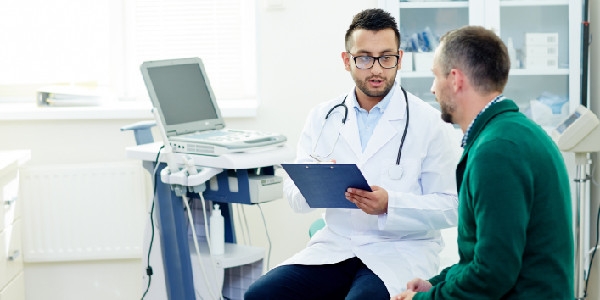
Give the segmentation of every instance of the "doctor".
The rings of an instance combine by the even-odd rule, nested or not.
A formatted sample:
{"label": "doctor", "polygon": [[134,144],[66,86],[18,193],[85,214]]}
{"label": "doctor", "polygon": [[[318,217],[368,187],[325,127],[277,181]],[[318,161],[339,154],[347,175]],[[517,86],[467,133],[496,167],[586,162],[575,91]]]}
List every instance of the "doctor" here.
{"label": "doctor", "polygon": [[[403,52],[399,50],[400,35],[393,17],[381,9],[368,9],[356,15],[346,34],[346,51],[341,54],[344,65],[357,85],[345,95],[320,105],[313,109],[303,130],[297,150],[297,163],[326,161],[358,165],[374,192],[352,189],[347,190],[346,197],[361,209],[326,209],[324,216],[327,225],[312,237],[306,248],[257,280],[245,294],[245,299],[387,299],[401,291],[414,276],[429,276],[435,274],[439,266],[438,254],[443,246],[439,229],[457,225],[457,201],[454,168],[460,154],[459,138],[453,136],[452,127],[442,121],[437,110],[413,95],[405,92],[395,80]],[[284,191],[293,209],[298,212],[307,212],[312,210],[291,180],[284,184]]]}

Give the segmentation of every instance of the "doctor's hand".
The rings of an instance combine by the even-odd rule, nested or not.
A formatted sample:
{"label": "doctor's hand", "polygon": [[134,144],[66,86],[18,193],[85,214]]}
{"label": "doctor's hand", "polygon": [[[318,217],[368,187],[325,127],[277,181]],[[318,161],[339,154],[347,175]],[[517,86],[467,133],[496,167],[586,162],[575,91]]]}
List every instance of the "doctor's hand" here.
{"label": "doctor's hand", "polygon": [[376,215],[387,213],[388,203],[388,193],[385,189],[378,186],[370,186],[373,192],[369,192],[364,190],[353,188],[348,188],[345,194],[346,199],[350,201],[367,214]]}
{"label": "doctor's hand", "polygon": [[319,160],[315,158],[314,157],[314,161],[311,163],[318,164],[336,164],[336,160],[334,159],[333,159],[326,161]]}
{"label": "doctor's hand", "polygon": [[327,161],[318,161],[317,164],[336,164],[336,160],[334,159]]}

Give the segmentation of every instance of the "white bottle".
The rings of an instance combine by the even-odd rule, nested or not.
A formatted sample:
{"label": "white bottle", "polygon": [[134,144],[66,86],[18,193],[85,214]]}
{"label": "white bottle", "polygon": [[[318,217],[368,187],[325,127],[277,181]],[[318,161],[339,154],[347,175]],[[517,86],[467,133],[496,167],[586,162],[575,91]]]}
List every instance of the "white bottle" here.
{"label": "white bottle", "polygon": [[210,219],[210,237],[211,255],[220,255],[224,254],[224,219],[222,215],[218,204],[214,204],[214,207],[211,214]]}

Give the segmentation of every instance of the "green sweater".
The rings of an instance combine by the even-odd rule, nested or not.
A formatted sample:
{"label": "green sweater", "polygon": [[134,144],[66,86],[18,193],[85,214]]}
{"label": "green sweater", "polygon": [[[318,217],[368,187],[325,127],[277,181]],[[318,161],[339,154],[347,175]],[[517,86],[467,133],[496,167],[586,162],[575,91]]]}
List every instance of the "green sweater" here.
{"label": "green sweater", "polygon": [[429,280],[434,286],[428,293],[416,293],[414,299],[574,299],[574,264],[571,204],[568,177],[561,153],[551,139],[540,127],[520,113],[516,104],[510,100],[504,100],[492,105],[479,116],[473,125],[456,172],[459,196],[458,248],[460,261]]}

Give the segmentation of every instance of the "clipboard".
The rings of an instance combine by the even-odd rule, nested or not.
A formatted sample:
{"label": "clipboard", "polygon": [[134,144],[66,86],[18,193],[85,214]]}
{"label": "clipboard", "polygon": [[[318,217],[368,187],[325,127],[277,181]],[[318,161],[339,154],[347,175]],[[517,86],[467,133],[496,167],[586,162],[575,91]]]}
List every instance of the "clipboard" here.
{"label": "clipboard", "polygon": [[372,191],[362,173],[355,164],[282,164],[282,166],[299,189],[302,194],[311,208],[352,208],[357,209],[356,205],[345,198],[345,193],[348,187],[356,188],[368,191]]}

